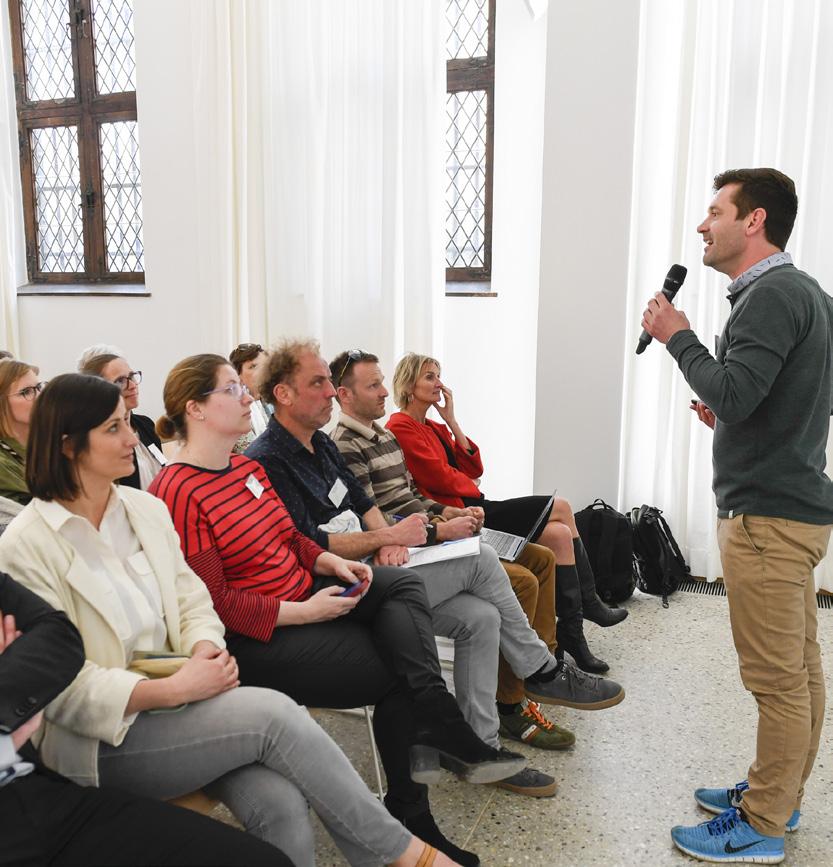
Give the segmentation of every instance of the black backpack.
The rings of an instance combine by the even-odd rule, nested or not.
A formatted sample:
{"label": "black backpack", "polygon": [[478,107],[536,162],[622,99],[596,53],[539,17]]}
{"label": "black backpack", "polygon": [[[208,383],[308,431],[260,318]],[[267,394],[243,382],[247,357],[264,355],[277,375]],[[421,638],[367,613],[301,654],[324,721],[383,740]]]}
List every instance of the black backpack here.
{"label": "black backpack", "polygon": [[596,499],[593,504],[575,514],[575,521],[594,573],[597,593],[607,604],[614,605],[627,599],[632,595],[635,585],[633,566],[632,534],[629,519],[600,499]]}
{"label": "black backpack", "polygon": [[681,582],[690,575],[690,571],[660,509],[646,505],[631,510],[630,516],[633,538],[633,554],[637,585],[642,592],[662,596],[663,607],[668,608],[668,596],[676,590]]}

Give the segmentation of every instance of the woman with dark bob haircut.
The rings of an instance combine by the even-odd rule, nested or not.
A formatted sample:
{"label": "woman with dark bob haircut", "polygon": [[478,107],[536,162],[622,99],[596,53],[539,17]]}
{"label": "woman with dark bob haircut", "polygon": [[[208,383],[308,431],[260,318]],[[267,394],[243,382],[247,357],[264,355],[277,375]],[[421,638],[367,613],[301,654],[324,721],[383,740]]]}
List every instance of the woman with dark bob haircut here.
{"label": "woman with dark bob haircut", "polygon": [[[204,585],[185,562],[167,508],[150,494],[112,484],[130,472],[136,441],[119,387],[94,376],[65,374],[51,381],[35,405],[26,475],[33,498],[0,538],[0,567],[68,616],[82,636],[87,661],[71,685],[48,706],[46,723],[36,737],[42,759],[50,767],[82,785],[114,786],[144,796],[171,799],[202,787],[225,803],[252,834],[284,850],[296,865],[314,865],[314,843],[307,802],[311,804],[351,865],[427,865],[433,852],[388,814],[366,787],[338,747],[296,702],[272,689],[241,687],[236,660],[225,647],[224,630]],[[436,865],[452,863],[437,857]]]}

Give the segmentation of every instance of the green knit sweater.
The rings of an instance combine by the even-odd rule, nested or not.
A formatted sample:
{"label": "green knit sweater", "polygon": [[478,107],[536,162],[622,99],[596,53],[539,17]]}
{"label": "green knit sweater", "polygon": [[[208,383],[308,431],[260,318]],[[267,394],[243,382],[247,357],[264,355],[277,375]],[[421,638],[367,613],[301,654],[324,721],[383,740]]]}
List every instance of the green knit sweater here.
{"label": "green knit sweater", "polygon": [[717,415],[713,447],[713,484],[720,518],[742,513],[783,518],[814,524],[833,524],[833,483],[825,473],[827,440],[833,401],[833,300],[814,279],[790,264],[772,268],[730,298],[732,309],[720,340],[716,360],[689,329],[676,334],[666,344],[696,395]]}

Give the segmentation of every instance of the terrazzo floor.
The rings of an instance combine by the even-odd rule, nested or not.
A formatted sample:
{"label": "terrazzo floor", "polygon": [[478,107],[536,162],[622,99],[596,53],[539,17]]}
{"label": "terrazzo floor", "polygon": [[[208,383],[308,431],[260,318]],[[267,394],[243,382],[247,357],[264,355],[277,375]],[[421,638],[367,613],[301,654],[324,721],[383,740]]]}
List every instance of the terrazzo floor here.
{"label": "terrazzo floor", "polygon": [[[555,775],[560,788],[553,799],[532,800],[491,787],[466,785],[449,776],[431,790],[432,809],[440,827],[455,843],[478,853],[484,866],[535,865],[545,867],[593,867],[597,865],[659,867],[697,863],[673,850],[668,831],[674,823],[692,824],[710,818],[694,803],[691,792],[698,785],[731,785],[745,777],[754,746],[755,703],[741,685],[730,634],[726,599],[678,591],[665,611],[657,598],[636,594],[627,604],[631,615],[622,625],[604,630],[586,623],[586,632],[591,648],[611,665],[610,676],[620,681],[628,691],[624,702],[616,708],[591,713],[551,707],[549,715],[576,733],[577,745],[568,752],[549,754],[520,744],[506,744],[526,754],[533,766]],[[817,766],[808,784],[800,830],[786,838],[786,863],[794,867],[833,867],[833,711],[826,720]],[[371,786],[373,774],[363,718],[316,710],[316,717],[338,742]],[[320,825],[316,826],[316,854],[319,867],[346,864]],[[833,610],[819,610],[819,629],[828,671],[833,673]],[[828,694],[833,696],[833,674],[828,674]]]}

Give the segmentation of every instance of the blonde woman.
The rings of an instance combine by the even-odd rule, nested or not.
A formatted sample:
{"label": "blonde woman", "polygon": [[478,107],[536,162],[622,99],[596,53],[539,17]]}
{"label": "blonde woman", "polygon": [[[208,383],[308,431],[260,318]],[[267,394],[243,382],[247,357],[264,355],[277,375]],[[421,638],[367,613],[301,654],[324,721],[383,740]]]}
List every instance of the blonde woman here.
{"label": "blonde woman", "polygon": [[[528,496],[502,500],[489,500],[479,486],[484,467],[478,446],[463,430],[456,416],[453,393],[442,380],[439,361],[427,356],[409,353],[398,362],[393,379],[394,400],[401,411],[392,415],[387,424],[403,450],[408,468],[418,488],[423,495],[444,504],[457,507],[480,507],[485,511],[485,527],[525,537],[533,527],[547,502],[547,496]],[[609,608],[597,595],[591,566],[577,530],[571,506],[565,499],[556,497],[547,520],[531,540],[552,550],[556,558],[556,599],[558,648],[571,654],[580,668],[593,673],[605,673],[610,666],[590,652],[583,631],[583,616],[602,626],[611,626],[625,619],[627,610]],[[440,417],[440,423],[426,417],[432,408]]]}

